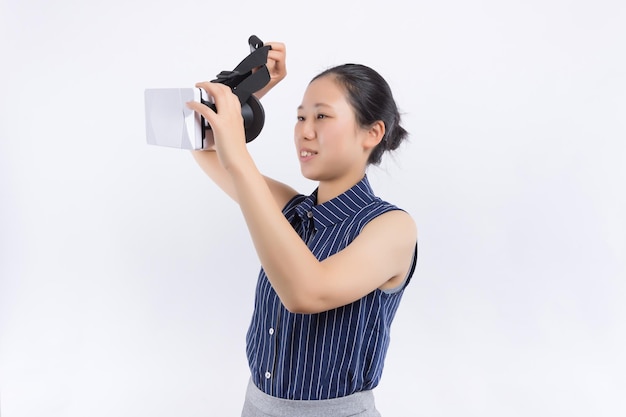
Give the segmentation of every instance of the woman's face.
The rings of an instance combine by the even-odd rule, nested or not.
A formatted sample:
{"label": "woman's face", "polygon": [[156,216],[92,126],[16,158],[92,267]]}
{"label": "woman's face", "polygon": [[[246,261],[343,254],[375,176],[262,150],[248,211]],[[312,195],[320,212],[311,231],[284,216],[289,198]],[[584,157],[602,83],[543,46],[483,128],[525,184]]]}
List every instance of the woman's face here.
{"label": "woman's face", "polygon": [[297,108],[297,120],[294,130],[295,145],[301,168],[302,174],[309,179],[319,181],[330,181],[350,173],[358,176],[363,174],[367,160],[367,153],[362,145],[366,131],[358,126],[353,109],[347,99],[345,90],[336,82],[334,76],[325,76],[312,81],[306,89],[301,105]]}

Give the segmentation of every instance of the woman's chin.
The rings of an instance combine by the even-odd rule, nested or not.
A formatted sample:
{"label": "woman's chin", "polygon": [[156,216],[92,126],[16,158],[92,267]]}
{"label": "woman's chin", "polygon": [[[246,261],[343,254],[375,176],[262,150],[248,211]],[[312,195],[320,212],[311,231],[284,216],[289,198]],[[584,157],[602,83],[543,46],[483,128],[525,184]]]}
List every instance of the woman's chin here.
{"label": "woman's chin", "polygon": [[309,180],[315,181],[319,181],[319,177],[316,172],[310,169],[307,169],[307,167],[301,166],[300,170],[303,177]]}

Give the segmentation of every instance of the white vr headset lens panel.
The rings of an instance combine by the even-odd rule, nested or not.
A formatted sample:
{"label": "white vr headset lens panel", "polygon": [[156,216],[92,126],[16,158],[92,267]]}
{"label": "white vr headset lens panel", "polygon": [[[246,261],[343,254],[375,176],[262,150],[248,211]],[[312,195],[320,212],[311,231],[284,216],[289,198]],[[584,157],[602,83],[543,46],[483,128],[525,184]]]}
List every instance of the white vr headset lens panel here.
{"label": "white vr headset lens panel", "polygon": [[[183,149],[203,149],[203,129],[201,117],[185,105],[190,101],[201,101],[202,90],[195,88],[158,88],[145,90],[146,131],[148,144]],[[207,135],[207,139],[211,139],[211,135]],[[207,142],[207,146],[212,145]]]}

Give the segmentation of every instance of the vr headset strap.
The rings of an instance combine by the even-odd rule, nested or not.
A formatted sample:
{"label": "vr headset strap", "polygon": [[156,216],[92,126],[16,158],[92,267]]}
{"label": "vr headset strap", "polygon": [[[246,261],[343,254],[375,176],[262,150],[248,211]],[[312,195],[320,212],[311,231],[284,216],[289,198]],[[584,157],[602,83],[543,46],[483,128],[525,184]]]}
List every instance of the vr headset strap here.
{"label": "vr headset strap", "polygon": [[[270,79],[269,71],[266,66],[268,54],[271,46],[263,46],[263,42],[257,37],[252,35],[248,41],[252,52],[231,71],[223,71],[218,74],[216,79],[211,81],[225,84],[232,88],[233,93],[237,95],[242,105],[247,101],[252,94],[266,86]],[[256,71],[252,71],[256,68]]]}

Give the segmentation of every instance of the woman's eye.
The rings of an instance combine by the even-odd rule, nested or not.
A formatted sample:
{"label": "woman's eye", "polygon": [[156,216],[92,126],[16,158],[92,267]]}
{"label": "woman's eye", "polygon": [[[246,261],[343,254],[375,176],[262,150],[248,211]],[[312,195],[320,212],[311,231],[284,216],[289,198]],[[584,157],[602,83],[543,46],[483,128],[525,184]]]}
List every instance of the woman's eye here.
{"label": "woman's eye", "polygon": [[[314,116],[316,117],[314,118],[319,119],[324,119],[328,118],[328,116],[324,114],[318,114]],[[303,116],[297,116],[297,121],[304,121],[307,119]]]}

